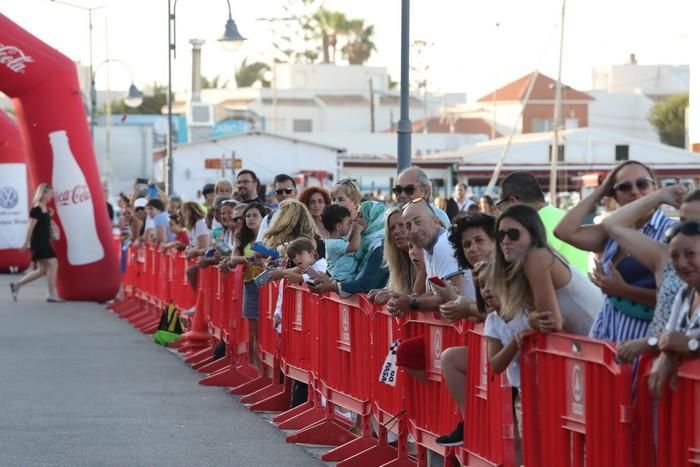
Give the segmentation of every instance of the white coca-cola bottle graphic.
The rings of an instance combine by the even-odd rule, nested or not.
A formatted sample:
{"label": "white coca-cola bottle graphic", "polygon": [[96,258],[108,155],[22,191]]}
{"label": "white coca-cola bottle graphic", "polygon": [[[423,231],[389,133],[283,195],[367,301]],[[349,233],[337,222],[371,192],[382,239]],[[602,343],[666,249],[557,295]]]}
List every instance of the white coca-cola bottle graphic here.
{"label": "white coca-cola bottle graphic", "polygon": [[52,184],[54,191],[54,199],[60,221],[62,225],[67,247],[67,258],[70,265],[85,265],[101,260],[104,256],[104,250],[97,233],[92,200],[85,176],[71,151],[66,132],[62,131],[56,131],[49,134],[49,138],[53,154]]}

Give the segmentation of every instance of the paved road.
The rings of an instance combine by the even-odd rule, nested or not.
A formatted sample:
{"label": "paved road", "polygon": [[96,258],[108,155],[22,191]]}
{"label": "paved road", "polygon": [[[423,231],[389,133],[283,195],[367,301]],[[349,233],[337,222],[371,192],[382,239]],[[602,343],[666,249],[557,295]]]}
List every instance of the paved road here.
{"label": "paved road", "polygon": [[298,446],[285,443],[283,433],[245,408],[222,389],[198,386],[199,376],[179,359],[144,336],[97,304],[83,303],[50,304],[45,302],[46,287],[43,279],[23,289],[18,303],[12,303],[9,292],[10,276],[0,274],[0,466],[305,466],[324,465]]}

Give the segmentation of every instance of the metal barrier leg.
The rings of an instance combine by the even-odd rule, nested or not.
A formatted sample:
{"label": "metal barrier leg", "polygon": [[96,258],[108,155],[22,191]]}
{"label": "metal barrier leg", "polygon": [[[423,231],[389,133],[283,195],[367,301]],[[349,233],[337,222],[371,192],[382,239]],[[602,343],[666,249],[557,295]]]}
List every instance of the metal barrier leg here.
{"label": "metal barrier leg", "polygon": [[327,402],[325,409],[325,419],[309,427],[303,429],[287,437],[286,441],[290,443],[337,446],[347,443],[357,438],[348,428],[349,427],[338,420],[334,414],[335,407],[333,403]]}
{"label": "metal barrier leg", "polygon": [[238,386],[254,378],[257,374],[257,370],[252,369],[246,365],[241,365],[232,364],[218,372],[210,374],[209,376],[199,381],[200,385],[224,387],[233,387]]}
{"label": "metal barrier leg", "polygon": [[244,396],[255,392],[263,388],[272,384],[272,380],[266,376],[260,376],[240,385],[233,387],[228,393],[234,395],[239,395]]}
{"label": "metal barrier leg", "polygon": [[371,425],[371,415],[368,414],[361,416],[362,428],[362,434],[361,436],[326,453],[321,456],[321,459],[325,461],[341,461],[352,457],[378,445],[378,440],[372,436]]}

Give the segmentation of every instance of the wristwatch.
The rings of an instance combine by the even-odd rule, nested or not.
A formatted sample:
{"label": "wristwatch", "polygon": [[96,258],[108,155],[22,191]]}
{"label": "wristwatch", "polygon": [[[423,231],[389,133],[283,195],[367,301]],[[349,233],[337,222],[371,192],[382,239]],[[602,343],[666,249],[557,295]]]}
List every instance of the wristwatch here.
{"label": "wristwatch", "polygon": [[652,336],[647,339],[647,345],[653,348],[655,348],[658,346],[658,342],[659,340],[657,336]]}
{"label": "wristwatch", "polygon": [[409,303],[409,309],[413,311],[415,311],[419,310],[419,304],[416,297],[411,297],[411,299]]}
{"label": "wristwatch", "polygon": [[699,348],[700,350],[700,340],[697,338],[691,338],[688,342],[688,347],[689,351],[694,353],[698,351]]}

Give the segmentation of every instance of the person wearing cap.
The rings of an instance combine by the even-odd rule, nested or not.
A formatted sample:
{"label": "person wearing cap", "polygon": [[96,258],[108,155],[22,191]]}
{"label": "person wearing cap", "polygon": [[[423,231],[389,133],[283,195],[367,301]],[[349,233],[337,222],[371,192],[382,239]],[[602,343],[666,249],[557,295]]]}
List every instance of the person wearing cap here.
{"label": "person wearing cap", "polygon": [[215,197],[215,185],[212,183],[206,183],[202,189],[202,194],[204,197],[204,201],[201,205],[205,213],[212,208],[214,203]]}
{"label": "person wearing cap", "polygon": [[133,204],[134,212],[132,228],[132,233],[134,236],[134,240],[136,240],[144,237],[146,230],[147,226],[146,224],[148,220],[147,215],[145,209],[147,205],[148,201],[145,197],[140,197],[135,200]]}

